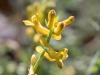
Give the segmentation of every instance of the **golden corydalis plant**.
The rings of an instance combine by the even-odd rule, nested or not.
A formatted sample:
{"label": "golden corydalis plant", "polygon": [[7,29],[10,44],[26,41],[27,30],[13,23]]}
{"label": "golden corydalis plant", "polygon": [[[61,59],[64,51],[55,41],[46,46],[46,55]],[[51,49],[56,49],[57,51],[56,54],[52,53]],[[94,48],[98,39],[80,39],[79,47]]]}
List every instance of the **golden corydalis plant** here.
{"label": "golden corydalis plant", "polygon": [[[37,33],[41,34],[40,38],[39,38],[41,45],[42,46],[37,46],[36,49],[36,51],[40,53],[41,54],[34,66],[33,70],[34,72],[36,71],[38,66],[39,66],[40,62],[43,58],[45,56],[48,60],[52,62],[55,61],[56,61],[59,68],[62,68],[63,67],[63,63],[62,61],[66,59],[68,56],[68,49],[66,48],[64,48],[58,51],[58,52],[53,49],[49,44],[49,42],[52,36],[55,40],[60,40],[61,38],[61,34],[66,26],[70,24],[75,20],[74,17],[75,16],[71,16],[66,20],[59,22],[58,21],[58,17],[56,17],[56,13],[55,10],[51,10],[48,14],[48,22],[46,24],[47,28],[42,25],[41,24],[38,19],[38,14],[32,16],[31,19],[32,20],[26,20],[22,21],[26,24],[25,25],[29,26],[33,26]],[[45,36],[47,37],[44,37]]]}

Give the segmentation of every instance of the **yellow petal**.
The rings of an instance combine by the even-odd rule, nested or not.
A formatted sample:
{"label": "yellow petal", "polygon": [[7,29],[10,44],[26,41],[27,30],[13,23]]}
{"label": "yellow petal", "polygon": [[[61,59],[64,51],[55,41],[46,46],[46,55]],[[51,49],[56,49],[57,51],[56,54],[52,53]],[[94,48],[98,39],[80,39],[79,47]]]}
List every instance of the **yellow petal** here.
{"label": "yellow petal", "polygon": [[38,25],[41,23],[37,23],[37,25],[35,25],[35,28],[37,32],[42,34],[45,35],[49,35],[49,30],[42,26],[43,25]]}
{"label": "yellow petal", "polygon": [[31,20],[33,23],[38,22],[38,12],[37,14],[32,16],[31,19]]}
{"label": "yellow petal", "polygon": [[64,23],[63,22],[59,22],[57,26],[54,30],[54,34],[56,35],[60,35],[65,27]]}
{"label": "yellow petal", "polygon": [[60,60],[64,60],[68,57],[67,52],[68,54],[68,50],[69,49],[65,48],[61,50],[60,50],[57,55],[58,55],[58,56]]}
{"label": "yellow petal", "polygon": [[63,65],[62,60],[57,60],[57,64],[60,69],[62,69]]}
{"label": "yellow petal", "polygon": [[63,21],[65,23],[65,27],[66,26],[70,24],[75,20],[74,16],[70,16],[67,20]]}
{"label": "yellow petal", "polygon": [[25,25],[29,26],[33,26],[33,23],[32,22],[28,20],[25,20],[23,21]]}
{"label": "yellow petal", "polygon": [[61,35],[57,36],[57,35],[52,34],[52,36],[55,40],[59,40],[63,37]]}
{"label": "yellow petal", "polygon": [[[46,58],[50,61],[52,62],[57,60],[51,58],[47,52],[46,51],[44,55],[45,57]],[[36,49],[37,52],[41,54],[43,54],[41,53],[45,50],[40,46],[37,46]]]}
{"label": "yellow petal", "polygon": [[36,50],[37,52],[41,54],[42,54],[42,53],[44,49],[42,47],[38,46],[37,45]]}
{"label": "yellow petal", "polygon": [[48,14],[48,28],[52,29],[54,24],[54,19],[55,21],[56,14],[55,10],[51,10]]}
{"label": "yellow petal", "polygon": [[35,54],[33,54],[31,58],[31,65],[34,65],[36,58]]}

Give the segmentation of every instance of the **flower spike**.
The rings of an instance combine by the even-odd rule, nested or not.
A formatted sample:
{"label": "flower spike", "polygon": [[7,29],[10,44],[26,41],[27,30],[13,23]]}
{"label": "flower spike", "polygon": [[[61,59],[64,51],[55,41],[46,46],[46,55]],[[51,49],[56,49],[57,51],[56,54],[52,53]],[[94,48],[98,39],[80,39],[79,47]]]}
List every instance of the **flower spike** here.
{"label": "flower spike", "polygon": [[[75,16],[71,16],[66,20],[59,22],[58,23],[59,17],[56,17],[56,13],[55,10],[51,10],[48,14],[48,21],[45,20],[47,28],[46,26],[45,28],[42,24],[42,21],[40,24],[40,20],[39,22],[38,18],[40,19],[41,16],[43,22],[44,19],[42,15],[41,14],[41,13],[38,12],[38,13],[39,14],[34,15],[31,17],[29,17],[29,20],[25,20],[23,21],[25,25],[29,26],[33,26],[31,27],[27,28],[26,32],[31,36],[34,38],[32,39],[36,41],[34,42],[39,42],[43,45],[39,46],[37,46],[36,49],[37,52],[41,54],[40,56],[36,62],[36,64],[35,61],[36,57],[34,54],[33,54],[31,58],[30,67],[28,75],[36,75],[34,72],[36,71],[40,63],[43,58],[44,57],[48,59],[49,61],[53,62],[55,61],[60,69],[62,69],[63,65],[63,60],[67,59],[68,57],[68,49],[66,48],[64,48],[58,51],[56,51],[48,44],[50,41],[51,37],[52,37],[57,40],[60,40],[62,38],[61,34],[63,31],[65,27],[66,26],[70,24],[75,20],[74,17]],[[32,6],[31,6],[27,9],[30,11],[28,11],[30,14],[31,16],[34,11],[30,10],[32,9]],[[32,27],[34,27],[34,28],[38,34],[37,36],[34,35],[34,31],[33,31]],[[36,6],[37,11],[39,10],[38,9]],[[46,38],[46,39],[44,38],[45,36]],[[33,64],[35,63],[35,65]]]}

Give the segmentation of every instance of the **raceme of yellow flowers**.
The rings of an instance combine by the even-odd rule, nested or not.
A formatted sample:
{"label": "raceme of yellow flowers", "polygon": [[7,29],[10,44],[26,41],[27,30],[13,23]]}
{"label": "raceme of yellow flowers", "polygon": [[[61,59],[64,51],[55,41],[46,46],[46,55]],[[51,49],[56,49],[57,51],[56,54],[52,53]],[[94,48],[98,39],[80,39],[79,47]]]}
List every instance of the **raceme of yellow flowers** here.
{"label": "raceme of yellow flowers", "polygon": [[[48,21],[46,21],[46,26],[45,28],[43,24],[42,26],[38,19],[38,14],[32,16],[31,19],[32,20],[25,20],[23,21],[25,25],[34,27],[34,28],[38,34],[42,34],[41,35],[39,39],[40,42],[42,46],[38,46],[36,47],[36,51],[42,55],[42,53],[44,57],[48,59],[48,60],[52,62],[56,61],[59,68],[62,68],[63,66],[63,60],[65,60],[68,56],[68,49],[66,48],[64,48],[58,51],[58,52],[53,49],[49,44],[49,41],[51,37],[55,39],[56,40],[60,40],[62,38],[61,34],[66,26],[70,24],[75,20],[74,17],[75,16],[71,16],[67,19],[63,21],[59,22],[58,21],[58,17],[56,17],[56,13],[55,10],[51,10],[50,12],[49,10],[48,17]],[[32,74],[30,74],[32,68],[34,72],[35,69],[36,71],[36,66],[33,65],[33,66],[30,66],[29,75],[34,75],[34,73]],[[34,64],[37,65],[39,65],[39,63]],[[31,34],[30,31],[29,33]],[[33,68],[30,67],[35,67]],[[43,53],[44,51],[44,55]],[[32,63],[30,64],[32,65]]]}

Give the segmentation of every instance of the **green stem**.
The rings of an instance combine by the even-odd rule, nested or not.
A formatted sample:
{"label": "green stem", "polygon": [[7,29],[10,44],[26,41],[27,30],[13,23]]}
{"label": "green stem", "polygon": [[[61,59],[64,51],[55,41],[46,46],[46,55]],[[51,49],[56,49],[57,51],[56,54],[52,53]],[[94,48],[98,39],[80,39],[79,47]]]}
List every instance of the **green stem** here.
{"label": "green stem", "polygon": [[50,30],[50,31],[49,35],[47,39],[47,43],[49,43],[53,32],[53,30]]}
{"label": "green stem", "polygon": [[[34,71],[35,73],[37,69],[44,56],[45,51],[45,49],[37,60],[35,64],[33,70],[34,68]],[[49,43],[53,32],[51,29],[49,35],[47,39],[47,43]]]}
{"label": "green stem", "polygon": [[45,51],[43,51],[39,58],[37,60],[34,66],[34,71],[35,73],[37,69],[44,56]]}

